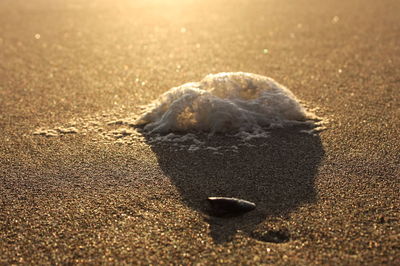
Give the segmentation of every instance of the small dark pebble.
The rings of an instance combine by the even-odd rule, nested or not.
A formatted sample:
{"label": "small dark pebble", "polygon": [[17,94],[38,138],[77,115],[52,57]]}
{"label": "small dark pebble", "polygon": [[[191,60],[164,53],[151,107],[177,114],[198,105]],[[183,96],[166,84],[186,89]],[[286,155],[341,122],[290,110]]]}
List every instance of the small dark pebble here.
{"label": "small dark pebble", "polygon": [[210,197],[207,199],[211,208],[210,210],[210,214],[214,216],[236,216],[255,209],[256,205],[252,202],[236,198],[218,197]]}
{"label": "small dark pebble", "polygon": [[290,235],[288,231],[286,230],[267,230],[269,231],[259,232],[252,232],[251,236],[256,239],[264,242],[277,243],[284,243],[289,241],[290,239]]}

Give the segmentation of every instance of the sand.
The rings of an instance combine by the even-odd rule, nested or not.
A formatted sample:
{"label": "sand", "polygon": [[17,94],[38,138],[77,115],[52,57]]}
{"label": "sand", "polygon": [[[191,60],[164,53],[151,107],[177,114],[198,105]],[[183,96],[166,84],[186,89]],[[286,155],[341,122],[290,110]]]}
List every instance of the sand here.
{"label": "sand", "polygon": [[[125,263],[150,264],[352,264],[364,265],[399,264],[400,233],[399,218],[399,82],[400,70],[398,1],[296,1],[292,3],[279,1],[81,1],[43,0],[31,2],[17,0],[0,2],[0,264],[80,264],[120,264]],[[329,119],[327,129],[316,136],[288,130],[274,130],[268,137],[249,140],[249,146],[239,145],[236,140],[217,135],[204,149],[193,152],[184,147],[180,152],[169,145],[153,145],[138,137],[127,143],[119,140],[128,133],[114,131],[124,126],[129,129],[130,114],[141,112],[141,107],[176,85],[199,80],[207,74],[242,71],[273,77],[312,107],[317,115]],[[238,197],[257,203],[256,210],[235,218],[226,219],[208,216],[205,199],[210,196]],[[39,128],[55,129],[54,136],[32,135]],[[101,132],[112,135],[109,139],[101,137]],[[76,127],[86,123],[88,130]],[[269,242],[275,235],[278,243]],[[217,147],[238,147],[226,150]]]}

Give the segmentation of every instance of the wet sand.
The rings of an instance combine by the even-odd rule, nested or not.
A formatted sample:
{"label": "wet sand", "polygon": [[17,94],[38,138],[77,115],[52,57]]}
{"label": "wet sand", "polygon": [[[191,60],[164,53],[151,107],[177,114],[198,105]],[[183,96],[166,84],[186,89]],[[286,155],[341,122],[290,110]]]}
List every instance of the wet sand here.
{"label": "wet sand", "polygon": [[[293,3],[272,0],[268,1],[64,1],[39,0],[30,2],[13,0],[0,2],[0,264],[110,263],[245,264],[399,264],[400,237],[399,214],[400,163],[399,156],[400,22],[398,1],[297,1]],[[244,71],[269,76],[286,86],[321,116],[330,120],[326,130],[315,136],[284,130],[274,130],[269,138],[252,142],[256,147],[239,146],[237,152],[227,152],[222,156],[206,150],[175,152],[170,146],[138,141],[126,143],[103,139],[93,130],[54,137],[32,135],[37,128],[63,126],[72,120],[98,121],[102,117],[107,121],[128,116],[171,87],[200,79],[207,74],[226,71]],[[208,215],[205,200],[209,196],[233,196],[251,200],[257,204],[257,209],[239,217],[217,218]],[[236,145],[235,140],[218,136],[214,141],[215,145]],[[270,241],[272,232],[279,232],[276,243]],[[119,127],[114,125],[104,125],[105,131]]]}

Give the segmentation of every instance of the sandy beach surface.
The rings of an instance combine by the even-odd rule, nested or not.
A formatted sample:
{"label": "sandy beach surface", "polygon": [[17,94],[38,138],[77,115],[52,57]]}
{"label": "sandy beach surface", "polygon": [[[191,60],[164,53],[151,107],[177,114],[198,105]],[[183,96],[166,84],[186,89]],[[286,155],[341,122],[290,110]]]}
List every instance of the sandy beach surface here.
{"label": "sandy beach surface", "polygon": [[[53,0],[2,0],[0,4],[0,264],[230,264],[273,264],[296,265],[322,264],[363,265],[400,264],[400,134],[400,2],[395,0],[305,1],[255,0],[251,1],[117,0]],[[202,79],[208,73],[243,71],[269,76],[285,85],[319,115],[328,121],[326,129],[315,136],[286,129],[272,131],[268,139],[256,139],[248,146],[238,145],[237,140],[219,135],[210,141],[213,146],[238,147],[218,153],[206,149],[195,151],[173,149],[170,145],[156,145],[122,132],[123,119],[134,119],[143,106],[173,86]],[[235,196],[257,203],[255,210],[241,216],[226,218],[209,216],[205,199],[210,196]]]}

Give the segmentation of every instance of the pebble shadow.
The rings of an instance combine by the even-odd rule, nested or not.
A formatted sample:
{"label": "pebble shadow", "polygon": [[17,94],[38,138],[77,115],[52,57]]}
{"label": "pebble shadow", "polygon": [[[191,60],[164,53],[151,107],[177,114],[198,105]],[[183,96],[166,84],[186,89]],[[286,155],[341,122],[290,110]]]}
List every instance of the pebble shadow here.
{"label": "pebble shadow", "polygon": [[[159,166],[179,190],[186,204],[193,209],[204,213],[205,220],[210,224],[210,233],[215,242],[219,243],[230,241],[238,229],[254,237],[253,229],[268,217],[287,215],[301,205],[314,202],[317,198],[314,186],[314,177],[317,172],[318,166],[325,154],[319,137],[300,133],[293,130],[274,130],[269,138],[254,140],[254,147],[239,146],[237,152],[224,152],[223,155],[218,155],[209,150],[200,150],[193,152],[185,150],[178,151],[171,145],[150,144],[158,159]],[[238,216],[230,217],[215,217],[209,214],[209,209],[206,199],[211,196],[236,197],[254,202],[257,206],[255,210]],[[238,145],[238,140],[221,136],[217,136],[213,141],[212,145]],[[275,237],[267,235],[259,239]]]}

